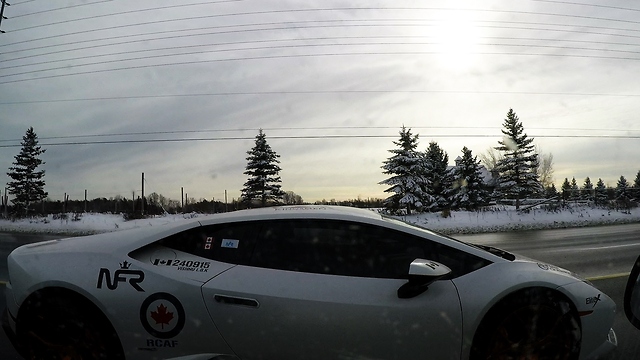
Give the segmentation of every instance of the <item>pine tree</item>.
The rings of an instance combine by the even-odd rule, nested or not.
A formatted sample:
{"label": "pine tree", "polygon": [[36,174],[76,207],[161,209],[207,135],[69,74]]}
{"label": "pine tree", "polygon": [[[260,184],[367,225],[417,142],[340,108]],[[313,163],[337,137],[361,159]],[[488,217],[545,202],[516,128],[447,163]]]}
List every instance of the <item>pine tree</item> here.
{"label": "pine tree", "polygon": [[557,197],[558,195],[557,188],[556,190],[555,184],[552,183],[552,184],[545,189],[545,198],[549,199]]}
{"label": "pine tree", "polygon": [[617,184],[615,191],[616,200],[629,200],[630,196],[628,188],[629,188],[629,184],[625,177],[621,176],[618,181]]}
{"label": "pine tree", "polygon": [[504,152],[504,158],[500,160],[498,164],[499,178],[499,189],[501,193],[508,198],[514,198],[516,201],[516,208],[519,208],[521,200],[542,191],[542,187],[538,178],[536,171],[538,167],[538,155],[534,152],[533,138],[529,138],[525,132],[524,134],[523,126],[513,109],[510,109],[507,114],[507,118],[504,120],[502,132],[504,136],[502,141],[499,141],[500,146],[494,149]]}
{"label": "pine tree", "polygon": [[594,201],[593,189],[593,185],[589,177],[587,177],[584,181],[584,183],[582,189],[582,194],[581,199],[586,199],[590,201]]}
{"label": "pine tree", "polygon": [[273,151],[266,141],[266,137],[261,128],[255,139],[255,146],[246,154],[250,155],[245,159],[248,161],[244,175],[250,175],[241,192],[241,197],[243,201],[250,203],[255,200],[259,200],[260,204],[264,207],[269,203],[277,203],[282,200],[284,193],[281,189],[279,173],[281,169],[278,164],[281,162],[277,159],[281,157]]}
{"label": "pine tree", "polygon": [[474,210],[483,205],[489,202],[489,194],[481,174],[481,167],[480,163],[477,159],[467,147],[462,148],[463,155],[457,163],[453,172],[453,176],[455,180],[454,187],[457,190],[453,197],[453,208],[462,208],[468,210]]}
{"label": "pine tree", "polygon": [[596,205],[598,205],[603,206],[607,204],[609,200],[606,186],[601,178],[599,178],[594,191],[595,201]]}
{"label": "pine tree", "polygon": [[640,171],[638,171],[636,175],[636,177],[633,184],[633,191],[631,192],[634,199],[639,200],[640,200]]}
{"label": "pine tree", "polygon": [[565,178],[563,183],[561,186],[562,193],[563,197],[563,200],[568,200],[570,199],[571,189],[571,184],[568,179],[569,178]]}
{"label": "pine tree", "polygon": [[579,197],[579,188],[576,180],[573,176],[570,187],[571,197],[572,200],[577,200]]}
{"label": "pine tree", "polygon": [[413,135],[410,130],[403,126],[400,132],[400,140],[392,142],[399,148],[389,150],[393,155],[382,163],[383,174],[392,175],[387,179],[380,182],[379,184],[392,186],[384,191],[393,194],[384,200],[384,206],[392,212],[405,208],[408,215],[414,210],[421,210],[423,205],[422,200],[424,197],[424,178],[422,174],[420,154],[417,152],[418,140],[419,134]]}
{"label": "pine tree", "polygon": [[38,138],[32,126],[26,132],[21,143],[22,148],[19,154],[15,156],[14,166],[10,167],[7,175],[13,180],[8,183],[9,193],[15,197],[11,200],[14,206],[14,214],[17,216],[28,216],[31,204],[43,200],[47,197],[48,193],[44,191],[45,181],[43,180],[45,173],[44,169],[37,171],[39,166],[45,164],[39,157],[47,151],[38,146]]}
{"label": "pine tree", "polygon": [[423,203],[426,209],[430,211],[437,211],[451,208],[452,202],[452,197],[454,193],[453,188],[453,175],[451,171],[448,167],[448,155],[439,146],[436,142],[431,142],[424,155],[423,160],[423,164],[424,176],[426,180],[425,185],[425,197]]}

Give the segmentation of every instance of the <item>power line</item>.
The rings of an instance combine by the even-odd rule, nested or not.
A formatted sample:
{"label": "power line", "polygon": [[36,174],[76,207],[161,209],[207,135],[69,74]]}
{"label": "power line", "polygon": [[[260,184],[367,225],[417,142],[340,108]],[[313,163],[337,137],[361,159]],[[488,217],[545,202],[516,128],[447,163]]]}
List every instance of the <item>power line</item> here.
{"label": "power line", "polygon": [[[92,145],[126,144],[161,143],[192,142],[217,141],[245,141],[254,140],[256,137],[208,137],[204,138],[150,139],[128,140],[85,141],[67,142],[39,143],[39,146],[69,146]],[[397,138],[397,135],[306,135],[302,136],[270,136],[269,140],[300,140],[345,139],[386,139]],[[585,138],[608,139],[631,139],[635,140],[640,139],[640,135],[529,135],[533,138]],[[429,138],[500,138],[500,135],[477,134],[430,134]],[[6,148],[21,147],[21,144],[11,144],[7,145],[0,145],[0,148]]]}
{"label": "power line", "polygon": [[[244,0],[216,0],[214,1],[209,1],[197,3],[184,4],[164,6],[144,9],[132,10],[107,14],[97,15],[74,19],[38,25],[14,30],[14,31],[18,31],[30,29],[47,26],[64,24],[77,21],[90,20],[107,17],[117,16],[148,11],[155,11],[176,8],[183,8],[192,6],[207,5],[220,3],[224,3],[246,1]],[[15,18],[41,14],[55,11],[68,9],[83,6],[114,1],[112,0],[102,0],[90,3],[80,4],[64,7],[46,10],[14,16],[13,18]]]}
{"label": "power line", "polygon": [[[81,50],[150,41],[167,40],[179,38],[214,35],[223,35],[235,33],[261,32],[268,31],[302,29],[335,28],[368,27],[397,27],[402,26],[406,27],[421,26],[434,26],[431,22],[440,22],[436,20],[397,19],[360,19],[347,21],[335,20],[323,20],[240,24],[162,31],[97,38],[76,41],[59,44],[47,45],[3,52],[7,54],[38,50],[48,48],[88,43],[93,45],[38,54],[4,60],[1,62],[47,55]],[[640,36],[624,34],[614,34],[598,32],[587,30],[563,30],[547,28],[537,28],[482,25],[478,27],[506,29],[546,31],[613,36],[627,38],[640,38]],[[133,37],[182,32],[249,27],[258,26],[275,26],[284,25],[280,27],[266,27],[254,29],[241,29],[182,35],[176,35],[135,40],[129,39]],[[507,21],[474,21],[481,24],[489,23],[512,24],[535,26],[575,27],[575,25],[546,23]],[[619,28],[590,26],[590,29],[595,29],[613,31],[619,31],[640,32],[640,30]],[[94,44],[100,41],[121,39],[125,37],[128,41],[106,44]],[[53,38],[52,37],[32,39],[0,46],[7,46],[20,43]],[[395,20],[395,23],[371,24],[375,22],[387,22]],[[412,23],[408,24],[398,23],[403,21]],[[309,26],[316,23],[325,25]],[[632,46],[638,44],[623,44]],[[326,24],[339,22],[339,24]],[[541,41],[546,39],[538,39]]]}
{"label": "power line", "polygon": [[[7,84],[31,81],[64,77],[82,75],[94,74],[107,72],[171,66],[177,66],[235,61],[263,60],[320,57],[357,56],[383,56],[400,55],[404,56],[413,55],[436,55],[442,53],[435,51],[396,51],[394,52],[355,52],[333,53],[295,54],[270,55],[204,60],[196,60],[170,63],[128,66],[124,67],[107,69],[85,71],[66,74],[59,74],[23,79],[9,80],[0,82],[0,85]],[[538,56],[596,59],[638,61],[640,58],[613,56],[583,55],[577,54],[553,54],[531,53],[493,52],[469,52],[469,54],[479,55]]]}
{"label": "power line", "polygon": [[[229,13],[225,14],[205,15],[181,18],[175,18],[128,24],[106,27],[62,34],[3,45],[6,46],[27,42],[54,38],[64,36],[81,34],[106,30],[112,30],[131,27],[150,25],[161,23],[187,21],[227,17],[232,17],[256,15],[297,13],[320,12],[353,11],[360,11],[364,10],[375,11],[415,11],[419,10],[442,11],[468,11],[528,15],[539,15],[555,17],[593,20],[625,23],[634,24],[640,24],[640,21],[609,18],[598,17],[582,15],[551,13],[509,10],[479,9],[442,8],[432,7],[342,7],[340,8],[289,9],[285,10],[269,10]],[[88,17],[45,24],[24,28],[12,30],[14,32],[40,27],[55,25],[89,19],[93,17]],[[242,1],[240,0],[228,0],[231,1]],[[101,18],[106,15],[100,15]]]}
{"label": "power line", "polygon": [[0,102],[0,105],[15,105],[45,103],[57,103],[87,101],[114,101],[134,99],[148,99],[169,98],[192,97],[241,96],[283,95],[344,94],[365,94],[369,93],[374,94],[392,93],[411,94],[429,94],[433,93],[448,94],[498,94],[511,95],[574,96],[617,97],[640,97],[640,93],[636,94],[589,93],[542,92],[510,91],[477,91],[455,90],[321,90],[309,91],[302,90],[298,91],[258,91],[236,92],[204,93],[184,94],[185,93],[175,94],[141,95],[86,98],[60,99],[50,99]]}
{"label": "power line", "polygon": [[95,2],[72,5],[64,7],[46,10],[39,11],[37,12],[12,16],[12,19],[28,16],[33,15],[46,13],[55,11],[68,9],[80,7],[90,5],[94,5],[100,3],[109,2],[114,0],[101,0],[99,1],[95,1]]}
{"label": "power line", "polygon": [[[9,66],[4,66],[3,70],[13,68],[33,66],[66,61],[72,61],[93,58],[168,50],[173,50],[214,46],[222,46],[266,43],[293,42],[329,40],[353,40],[382,39],[414,39],[433,38],[429,36],[403,35],[392,36],[388,35],[376,36],[329,36],[297,38],[287,38],[220,42],[204,44],[177,46],[136,50],[132,50],[68,58],[56,60],[51,60],[25,64]],[[542,38],[486,36],[477,39],[490,40],[533,41],[592,44],[630,46],[638,47],[640,44],[586,40],[562,39]],[[1,60],[0,63],[25,59],[31,59],[42,56],[111,46],[129,44],[141,42],[172,39],[177,37],[171,37],[157,38],[138,40],[131,40],[115,43],[89,46],[77,48],[54,51],[46,53],[36,54]],[[393,45],[400,45],[406,43],[389,43]],[[237,50],[245,50],[248,48],[241,48]],[[365,43],[368,44],[380,44],[378,43]],[[438,44],[436,42],[427,44]],[[492,45],[490,44],[480,44],[483,45]],[[610,49],[602,49],[606,51]]]}
{"label": "power line", "polygon": [[[222,52],[285,49],[311,48],[318,47],[334,47],[385,45],[401,46],[408,45],[437,45],[441,43],[437,42],[347,42],[343,43],[329,42],[331,43],[277,45],[259,46],[238,48],[207,50],[186,52],[135,57],[103,61],[33,70],[9,74],[0,75],[0,78],[42,72],[64,69],[121,62],[152,59],[157,58],[165,58],[171,56],[181,56],[212,53],[222,53]],[[131,51],[94,55],[90,55],[79,57],[45,61],[27,64],[8,66],[3,67],[3,70],[14,68],[26,67],[50,64],[68,61],[73,61],[103,57],[138,53],[195,48],[199,48],[223,45],[232,45],[289,41],[297,41],[299,40],[281,40],[245,41],[236,42],[192,45]],[[624,53],[629,54],[640,54],[640,51],[623,50],[567,46],[540,45],[524,44],[490,43],[477,44],[483,46],[540,48],[545,49],[590,51]],[[341,37],[328,38],[329,40],[341,40]],[[577,41],[583,43],[592,43],[587,41]],[[369,37],[369,39],[380,38],[378,37]],[[566,42],[571,42],[571,40],[563,40]],[[511,41],[515,38],[509,38]]]}
{"label": "power line", "polygon": [[[41,77],[30,79],[19,79],[0,83],[0,84],[26,81],[67,76],[88,74],[106,71],[113,71],[133,69],[144,67],[169,66],[176,65],[184,65],[198,62],[182,62],[184,63],[153,64],[142,66],[136,66],[75,73]],[[532,56],[556,56],[626,60],[639,60],[638,58],[628,57],[603,56],[572,54],[533,54],[511,53],[507,52],[503,53],[475,52],[475,54],[490,55],[509,55]],[[434,54],[438,54],[435,52],[381,52],[377,53],[346,53],[342,54],[338,53],[311,54],[289,55],[277,56],[282,58],[291,57],[332,56],[382,55],[411,54],[423,55]],[[534,45],[525,45],[529,47],[538,47],[567,50],[576,50],[612,52],[635,54],[640,53],[636,51],[605,49],[600,49],[573,47]],[[150,56],[148,57],[143,57],[113,60],[105,62],[98,62],[74,65],[79,67],[109,63],[148,59],[158,57],[156,56]],[[274,56],[268,56],[266,57],[242,57],[230,59],[220,59],[205,61],[203,62],[234,61],[277,58]],[[59,70],[68,67],[55,67],[55,68],[35,70],[18,73],[2,75],[1,77],[15,76],[47,71]],[[271,46],[269,47],[262,47],[216,50],[217,52],[226,51],[236,51],[259,50],[283,48]],[[8,68],[28,66],[65,61],[77,60],[91,57],[81,57],[63,60],[53,60],[34,64],[14,66]],[[333,45],[340,46],[349,46],[355,44],[312,44],[308,45],[288,45],[287,47],[294,48],[292,47],[329,46]],[[334,10],[336,9],[297,9],[295,10],[282,10],[282,12],[303,11],[313,11]],[[632,94],[597,94],[599,96],[637,96]],[[490,46],[526,46],[518,44],[482,44]],[[203,52],[192,52],[188,53],[164,55],[164,57],[169,56],[182,56],[192,54],[198,54]],[[154,49],[148,49],[134,52],[143,52],[176,49],[177,48]],[[121,54],[126,54],[127,52],[103,54],[94,57],[111,56]],[[51,101],[89,101],[95,99],[85,99],[69,100],[63,99]],[[388,43],[363,43],[355,45],[380,45]],[[419,9],[428,9],[451,10],[446,8],[416,8]],[[554,26],[578,26],[576,25],[554,24]],[[160,8],[151,8],[153,9],[133,10],[131,11],[146,11]],[[377,8],[347,8],[350,9],[379,9]],[[636,31],[640,30],[626,29],[617,29],[615,30]],[[552,29],[534,29],[537,30],[560,31]],[[618,43],[618,45],[626,45],[633,46],[636,44],[622,44]],[[186,95],[189,96],[204,96],[199,94]],[[154,39],[135,40],[138,41],[149,41]],[[2,103],[3,104],[17,104],[17,102]],[[400,45],[404,43],[390,43],[393,45]],[[254,29],[240,31],[260,31]],[[494,11],[481,9],[476,11]],[[547,41],[550,39],[538,39],[541,41]],[[406,8],[388,8],[391,9],[408,9]],[[591,18],[593,17],[578,16],[582,18]],[[114,44],[100,45],[101,46],[111,46]],[[219,94],[207,95],[210,96],[219,96]],[[529,37],[529,40],[535,41],[537,40]],[[202,34],[188,35],[189,36],[197,36]],[[519,40],[522,38],[513,38],[513,40]],[[495,10],[498,12],[506,12],[501,10]],[[371,26],[381,26],[380,24],[376,24]],[[309,39],[300,39],[300,41],[305,41]],[[595,96],[595,94],[586,94],[590,96]],[[206,4],[204,3],[198,3],[193,5]],[[288,41],[286,40],[272,40],[275,41]],[[6,61],[17,60],[15,59],[8,59]],[[222,14],[225,16],[235,14]],[[289,29],[289,27],[283,27],[282,29]],[[588,42],[590,41],[577,41],[575,42]],[[516,12],[519,13],[531,13],[529,12]],[[504,27],[495,26],[498,28],[508,28]],[[47,99],[41,102],[49,102]],[[537,14],[548,14],[546,13],[534,13]],[[394,26],[398,24],[393,24],[389,26]],[[236,27],[241,25],[231,25]],[[572,4],[579,5],[577,2]],[[333,25],[336,26],[345,26],[343,25]],[[420,43],[423,44],[432,44],[430,43]],[[207,46],[205,45],[195,45],[198,46]],[[271,23],[274,24],[282,24],[280,23]],[[605,18],[597,18],[603,20]],[[544,23],[536,23],[540,25]]]}
{"label": "power line", "polygon": [[640,12],[640,9],[631,8],[614,6],[596,4],[584,3],[566,1],[552,0],[531,0],[529,1],[548,3],[558,4],[575,5],[589,7],[593,7],[609,9],[629,11]]}
{"label": "power line", "polygon": [[[583,48],[562,46],[534,45],[508,44],[480,44],[486,46],[497,46],[538,47],[571,50],[602,51],[636,54],[640,52],[635,51],[606,49]],[[260,47],[236,49],[227,49],[208,51],[214,52],[250,50],[267,49],[275,49],[274,45],[267,47]],[[61,61],[65,61],[81,59],[86,57],[75,58],[62,60],[54,60],[42,62],[34,64],[29,64],[6,67],[4,68],[9,68],[29,66],[33,66],[39,64],[52,63]],[[64,67],[35,70],[26,72],[2,75],[2,77],[12,76],[60,69],[68,67]],[[309,44],[305,45],[289,45],[285,47],[295,47],[328,46],[334,45],[337,46],[347,46],[353,44]],[[570,55],[566,54],[562,55],[554,54],[555,55],[545,54],[520,54],[515,55],[537,55],[560,56],[587,57],[592,57],[597,58],[599,56],[577,55]],[[111,60],[110,62],[119,62],[135,60],[148,59],[161,56],[149,56],[147,57],[142,57],[126,59]],[[149,49],[131,52],[129,53],[140,52],[144,52],[166,50],[186,47],[174,47],[172,48]],[[598,58],[626,60],[639,60],[635,58],[621,57],[615,57],[604,56]],[[201,52],[191,52],[178,54],[162,55],[162,57],[171,56],[177,56],[203,53]],[[127,52],[102,54],[96,56],[108,56],[122,54],[126,54]],[[94,62],[94,63],[75,65],[78,66],[86,66],[98,64],[103,64],[108,62]],[[148,41],[152,39],[143,39],[145,40],[128,41],[123,43],[130,43],[140,41]],[[381,43],[362,43],[363,46],[370,45],[383,44]],[[172,64],[149,65],[152,66],[167,66]],[[633,46],[636,44],[625,44],[617,43],[617,45],[626,45]],[[388,43],[391,45],[399,45],[405,43]],[[521,40],[524,38],[511,38],[514,40]],[[527,40],[538,41],[538,39],[531,38]],[[72,51],[78,49],[59,51],[59,52]],[[23,58],[17,58],[5,60],[9,61]],[[18,81],[36,80],[34,79],[25,79]],[[94,45],[86,48],[91,48],[100,46]],[[104,71],[111,71],[120,69],[109,69]],[[539,39],[541,41],[545,41],[550,39]],[[585,43],[589,41],[574,41]],[[510,55],[510,53],[501,53],[505,55]],[[274,41],[287,41],[285,40],[271,40]],[[313,56],[315,55],[299,55],[302,56]],[[604,44],[606,42],[594,42]],[[194,45],[197,46],[208,46],[206,45]],[[301,41],[310,39],[300,39]],[[114,44],[109,44],[104,46],[109,46]],[[323,54],[319,54],[315,56],[321,56]],[[563,40],[567,42],[572,40]],[[487,54],[485,53],[476,53],[479,54]],[[252,43],[250,42],[242,42],[245,43]],[[429,43],[421,43],[424,44],[431,44]],[[223,59],[219,61],[225,61]]]}
{"label": "power line", "polygon": [[[82,138],[105,137],[128,136],[156,135],[179,134],[206,133],[215,132],[236,132],[257,131],[261,130],[268,131],[307,131],[330,130],[366,130],[375,129],[380,130],[399,129],[395,126],[317,126],[315,127],[294,127],[248,128],[222,129],[179,130],[117,133],[72,135],[49,137],[39,137],[39,140],[52,140]],[[640,129],[613,129],[591,128],[558,128],[554,127],[550,128],[541,128],[533,127],[529,130],[556,131],[596,131],[600,132],[607,131],[630,132],[640,132]],[[419,126],[415,127],[411,126],[409,128],[416,130],[450,129],[466,130],[489,129],[502,129],[502,127],[472,126]],[[21,141],[21,139],[0,139],[0,142]]]}
{"label": "power line", "polygon": [[16,5],[20,5],[22,4],[32,2],[37,0],[26,0],[24,1],[13,3],[14,7]]}

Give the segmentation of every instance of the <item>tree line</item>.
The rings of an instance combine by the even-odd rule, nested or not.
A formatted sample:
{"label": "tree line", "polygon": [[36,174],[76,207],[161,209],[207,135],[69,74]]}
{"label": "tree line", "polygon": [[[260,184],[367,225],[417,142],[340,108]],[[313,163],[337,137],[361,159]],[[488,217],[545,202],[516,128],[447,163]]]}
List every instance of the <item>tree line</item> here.
{"label": "tree line", "polygon": [[424,152],[418,151],[418,134],[412,134],[410,129],[402,127],[399,140],[393,142],[397,147],[388,151],[392,154],[382,165],[383,173],[390,176],[379,183],[389,187],[384,191],[390,194],[384,201],[384,208],[391,213],[402,213],[443,211],[445,215],[452,210],[475,210],[488,204],[501,202],[515,205],[518,210],[526,199],[586,200],[597,206],[633,206],[640,197],[640,170],[631,186],[622,175],[615,188],[608,188],[600,178],[594,187],[588,176],[580,189],[574,177],[571,182],[566,178],[559,193],[553,182],[552,154],[540,154],[533,143],[534,139],[527,136],[523,125],[513,109],[509,109],[503,123],[502,138],[495,147],[491,148],[482,161],[478,160],[467,147],[463,147],[461,157],[457,158],[455,166],[449,166],[448,155],[433,140]]}
{"label": "tree line", "polygon": [[[541,154],[524,131],[524,127],[513,109],[509,109],[502,125],[503,138],[480,160],[465,146],[455,161],[455,165],[450,167],[448,154],[433,140],[424,152],[418,150],[419,134],[413,134],[410,128],[402,127],[390,157],[383,161],[382,174],[389,176],[378,184],[387,186],[384,192],[390,195],[383,199],[372,198],[341,201],[324,200],[314,203],[366,207],[384,207],[389,213],[402,213],[443,211],[445,214],[453,210],[475,210],[492,203],[508,200],[518,209],[527,198],[561,198],[565,200],[586,200],[603,207],[613,201],[622,202],[628,205],[640,198],[640,170],[632,185],[622,175],[615,188],[608,188],[600,178],[594,185],[588,176],[580,187],[574,177],[571,181],[565,178],[560,195],[553,182],[552,154]],[[204,199],[187,199],[184,203],[153,193],[143,198],[129,199],[120,196],[87,200],[52,201],[45,190],[45,171],[38,168],[45,163],[39,158],[47,150],[40,148],[35,130],[31,126],[22,138],[21,148],[7,174],[12,180],[6,185],[12,197],[10,206],[6,196],[1,196],[4,216],[19,217],[41,214],[88,211],[121,213],[130,218],[167,213],[191,212],[214,213],[256,207],[304,204],[302,197],[291,191],[284,191],[281,185],[279,156],[268,144],[265,133],[260,128],[253,147],[247,152],[245,174],[249,177],[243,185],[240,198],[229,203]]]}

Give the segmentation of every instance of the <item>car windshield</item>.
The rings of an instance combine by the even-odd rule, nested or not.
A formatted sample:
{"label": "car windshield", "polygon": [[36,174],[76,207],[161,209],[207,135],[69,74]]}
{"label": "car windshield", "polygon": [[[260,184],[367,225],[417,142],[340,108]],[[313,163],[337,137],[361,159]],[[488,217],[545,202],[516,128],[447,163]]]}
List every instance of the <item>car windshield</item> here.
{"label": "car windshield", "polygon": [[461,243],[465,245],[477,248],[492,254],[503,258],[512,261],[516,259],[515,255],[507,251],[491,246],[484,245],[480,244],[476,244],[460,240],[450,236],[433,230],[419,224],[407,222],[401,219],[403,218],[394,217],[386,215],[382,215],[384,220],[409,228],[423,232],[427,235],[446,238],[452,241]]}

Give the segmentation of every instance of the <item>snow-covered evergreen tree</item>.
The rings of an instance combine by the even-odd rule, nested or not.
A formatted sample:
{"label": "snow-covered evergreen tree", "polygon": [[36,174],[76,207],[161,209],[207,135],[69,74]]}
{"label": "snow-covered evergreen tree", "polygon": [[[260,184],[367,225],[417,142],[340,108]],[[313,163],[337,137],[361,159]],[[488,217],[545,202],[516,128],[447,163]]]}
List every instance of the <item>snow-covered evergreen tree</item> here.
{"label": "snow-covered evergreen tree", "polygon": [[516,208],[519,208],[520,201],[530,196],[541,192],[542,188],[536,170],[538,167],[538,155],[534,152],[533,138],[529,138],[525,132],[524,134],[523,126],[513,109],[510,109],[503,124],[503,140],[499,141],[500,146],[494,148],[504,153],[504,157],[499,162],[497,167],[499,172],[499,189],[501,193],[508,198],[512,198],[516,200]]}
{"label": "snow-covered evergreen tree", "polygon": [[424,176],[426,180],[425,195],[423,202],[424,207],[429,211],[437,211],[445,209],[450,209],[452,205],[452,197],[454,193],[453,184],[453,174],[448,165],[448,155],[439,146],[436,142],[430,142],[429,146],[424,154],[423,161],[423,166]]}
{"label": "snow-covered evergreen tree", "polygon": [[618,181],[616,186],[615,193],[616,200],[629,200],[630,198],[630,194],[628,188],[630,187],[628,182],[624,176],[621,176]]}
{"label": "snow-covered evergreen tree", "polygon": [[454,184],[455,192],[453,196],[453,207],[469,210],[474,210],[489,202],[489,195],[482,177],[480,161],[476,157],[472,155],[472,151],[465,146],[462,150],[463,155],[457,163],[453,170]]}
{"label": "snow-covered evergreen tree", "polygon": [[570,190],[570,196],[571,200],[577,200],[580,196],[579,187],[575,178],[574,176],[571,181]]}
{"label": "snow-covered evergreen tree", "polygon": [[45,182],[43,178],[45,174],[45,170],[37,170],[39,166],[45,163],[39,158],[46,150],[38,146],[38,138],[32,126],[26,132],[21,143],[22,148],[19,154],[14,157],[14,161],[7,174],[12,180],[7,184],[9,193],[15,197],[11,200],[14,206],[14,214],[17,216],[28,216],[31,204],[43,200],[47,197],[48,193],[44,191]]}
{"label": "snow-covered evergreen tree", "polygon": [[636,175],[636,177],[633,184],[633,189],[631,192],[632,195],[635,200],[640,200],[640,171],[638,171]]}
{"label": "snow-covered evergreen tree", "polygon": [[594,191],[593,185],[589,177],[586,177],[584,181],[582,188],[582,191],[581,198],[584,199],[591,201],[594,201]]}
{"label": "snow-covered evergreen tree", "polygon": [[553,185],[553,183],[545,189],[545,198],[549,199],[554,198],[559,195],[558,194],[557,190],[554,183]]}
{"label": "snow-covered evergreen tree", "polygon": [[420,154],[417,152],[418,140],[419,134],[413,135],[410,130],[403,126],[400,132],[400,140],[392,142],[398,147],[389,151],[393,155],[383,162],[383,173],[392,176],[378,183],[382,185],[389,185],[385,192],[392,194],[384,200],[384,205],[389,211],[394,212],[400,209],[405,209],[408,215],[415,210],[421,211],[423,205],[422,200],[424,197],[424,178],[422,175],[422,162]]}
{"label": "snow-covered evergreen tree", "polygon": [[599,178],[595,188],[594,191],[595,201],[596,205],[598,205],[603,206],[607,204],[609,200],[606,186],[601,178]]}
{"label": "snow-covered evergreen tree", "polygon": [[562,194],[564,200],[568,200],[571,199],[571,184],[568,179],[569,178],[565,178],[561,186]]}
{"label": "snow-covered evergreen tree", "polygon": [[279,173],[281,170],[278,159],[280,156],[272,150],[266,139],[264,132],[260,129],[255,141],[255,146],[246,154],[250,155],[245,159],[248,161],[244,174],[250,176],[241,191],[241,197],[243,201],[251,203],[257,199],[263,207],[270,203],[277,203],[282,200],[284,193],[281,189],[281,180]]}

